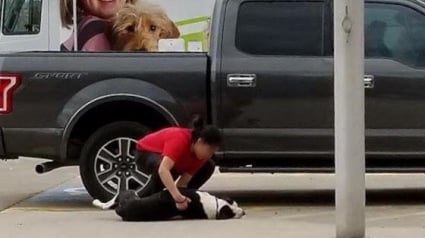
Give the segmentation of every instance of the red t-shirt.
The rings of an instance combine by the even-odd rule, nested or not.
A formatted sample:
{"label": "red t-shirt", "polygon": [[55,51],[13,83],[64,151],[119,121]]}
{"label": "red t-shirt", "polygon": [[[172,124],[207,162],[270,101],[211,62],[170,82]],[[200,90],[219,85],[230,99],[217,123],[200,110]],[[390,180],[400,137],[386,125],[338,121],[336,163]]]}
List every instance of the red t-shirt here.
{"label": "red t-shirt", "polygon": [[191,150],[191,131],[190,129],[175,127],[169,127],[147,135],[138,141],[137,144],[136,149],[140,151],[145,151],[157,153],[163,156],[167,156],[175,162],[173,169],[180,174],[187,173],[193,176],[206,161],[198,159],[195,154]]}

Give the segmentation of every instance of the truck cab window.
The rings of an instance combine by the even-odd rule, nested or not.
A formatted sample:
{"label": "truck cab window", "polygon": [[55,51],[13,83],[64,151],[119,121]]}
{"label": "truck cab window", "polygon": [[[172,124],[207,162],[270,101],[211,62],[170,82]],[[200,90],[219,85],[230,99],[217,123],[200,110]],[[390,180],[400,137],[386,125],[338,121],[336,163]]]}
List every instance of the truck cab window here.
{"label": "truck cab window", "polygon": [[41,16],[41,12],[42,0],[5,0],[4,3],[3,22],[2,31],[4,35],[34,34],[38,34],[40,31]]}
{"label": "truck cab window", "polygon": [[303,56],[319,56],[323,54],[323,26],[324,4],[321,2],[298,2],[247,2],[242,4],[239,10],[236,34],[236,45],[238,49],[246,53],[264,55],[280,55]]}
{"label": "truck cab window", "polygon": [[378,4],[367,4],[365,15],[365,56],[371,58],[389,58],[413,67],[425,66],[425,16],[421,13],[411,8],[400,5]]}

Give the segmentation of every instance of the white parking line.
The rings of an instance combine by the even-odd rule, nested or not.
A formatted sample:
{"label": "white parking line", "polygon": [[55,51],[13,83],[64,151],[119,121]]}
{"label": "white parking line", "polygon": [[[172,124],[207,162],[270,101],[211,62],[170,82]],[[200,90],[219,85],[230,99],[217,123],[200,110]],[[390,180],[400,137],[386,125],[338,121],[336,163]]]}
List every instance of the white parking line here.
{"label": "white parking line", "polygon": [[87,190],[83,187],[72,187],[74,188],[70,188],[64,189],[64,192],[67,193],[72,196],[78,196],[87,194]]}

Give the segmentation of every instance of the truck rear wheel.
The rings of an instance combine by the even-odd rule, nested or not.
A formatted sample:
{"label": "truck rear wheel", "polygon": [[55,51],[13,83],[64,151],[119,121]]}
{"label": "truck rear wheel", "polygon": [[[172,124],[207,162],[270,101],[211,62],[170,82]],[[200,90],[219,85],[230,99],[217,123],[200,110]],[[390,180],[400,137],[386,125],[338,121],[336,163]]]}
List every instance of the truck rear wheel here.
{"label": "truck rear wheel", "polygon": [[87,190],[92,197],[105,202],[114,196],[121,186],[126,189],[132,189],[140,192],[149,186],[150,182],[150,175],[144,173],[135,160],[135,153],[136,141],[148,133],[149,129],[139,123],[128,121],[121,121],[112,123],[102,127],[92,134],[86,142],[82,150],[80,160],[80,174],[83,182]]}

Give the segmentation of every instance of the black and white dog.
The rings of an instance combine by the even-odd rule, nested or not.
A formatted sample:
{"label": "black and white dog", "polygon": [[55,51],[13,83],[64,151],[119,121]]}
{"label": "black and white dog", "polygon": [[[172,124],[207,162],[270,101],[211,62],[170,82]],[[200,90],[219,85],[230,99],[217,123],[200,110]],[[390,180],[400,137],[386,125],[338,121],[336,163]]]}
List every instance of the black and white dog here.
{"label": "black and white dog", "polygon": [[117,214],[125,221],[155,221],[166,220],[178,217],[185,219],[223,219],[240,218],[245,215],[245,211],[234,201],[230,199],[216,197],[206,192],[190,189],[180,189],[180,192],[191,200],[186,210],[182,211],[178,210],[170,193],[166,190],[160,192],[147,197],[140,198],[135,191],[129,190],[123,192],[108,203],[103,203],[98,200],[93,200],[93,205],[102,209],[109,209],[114,207]]}

